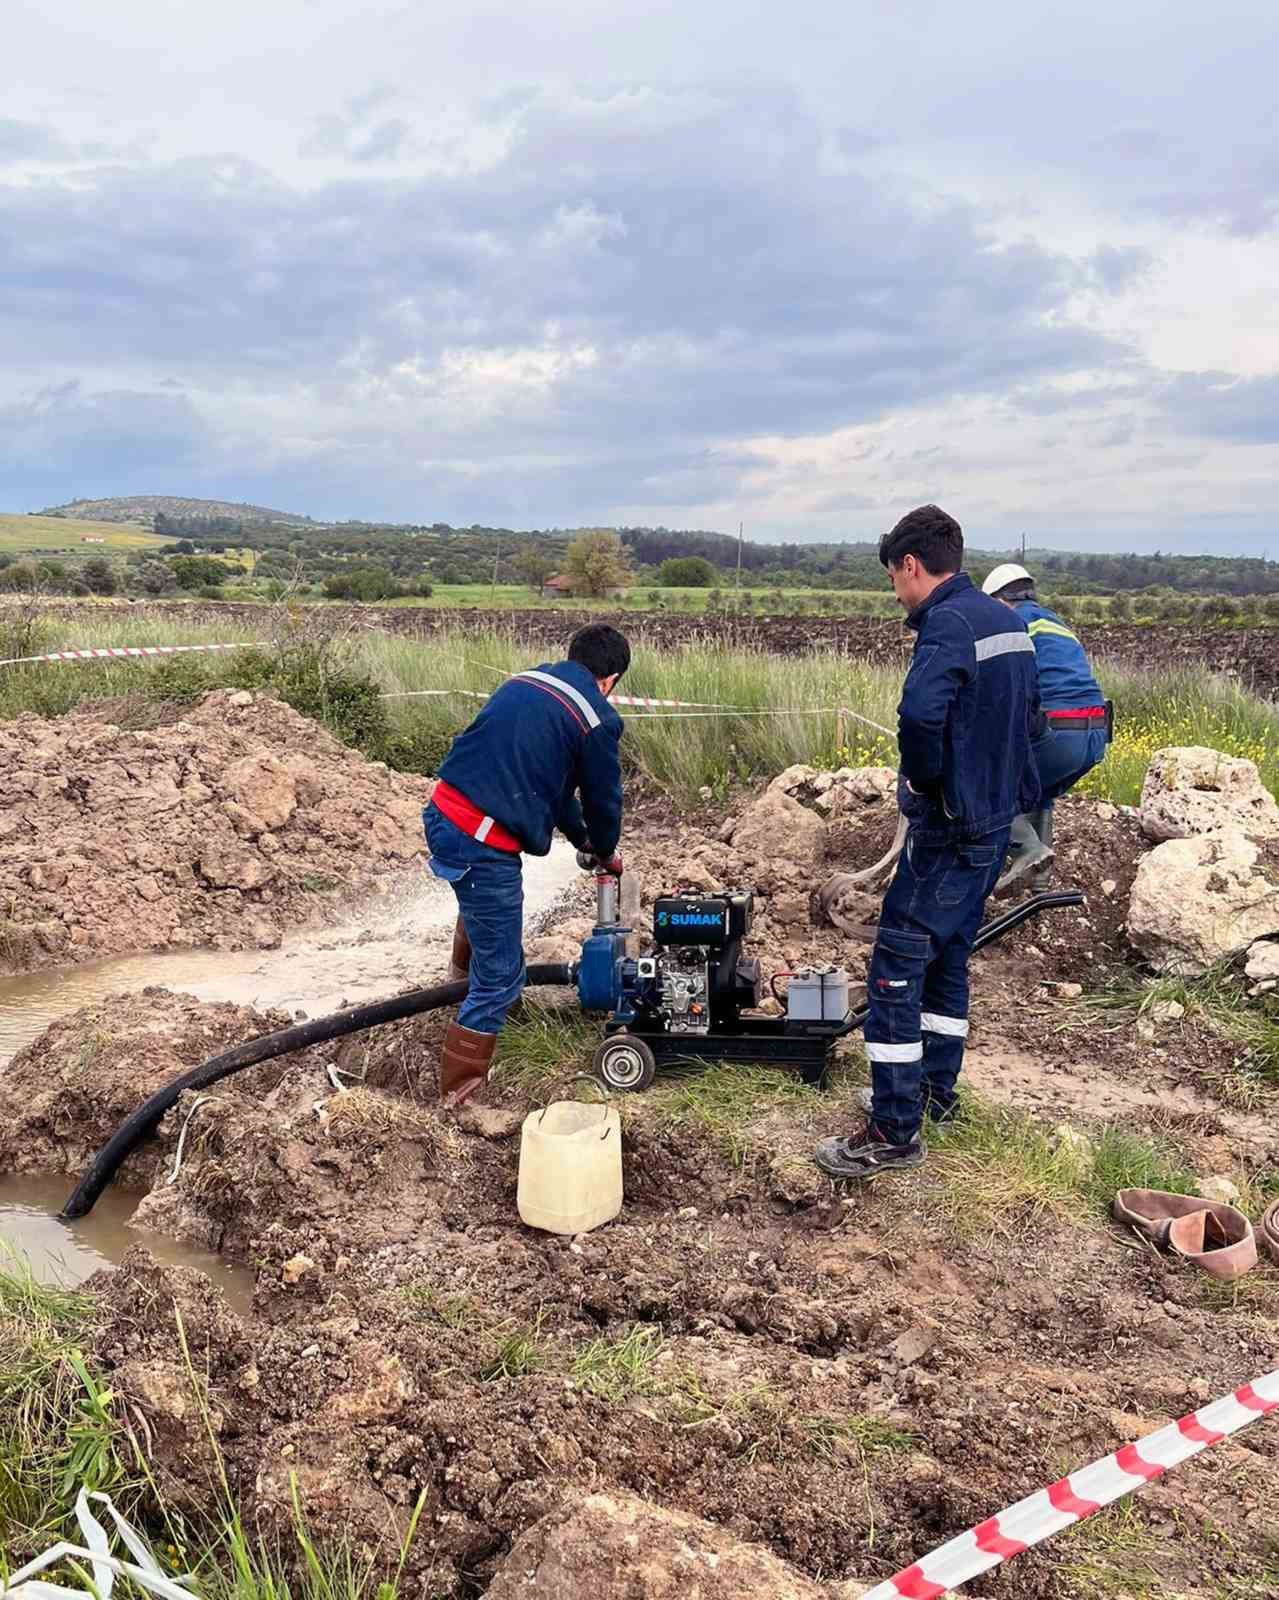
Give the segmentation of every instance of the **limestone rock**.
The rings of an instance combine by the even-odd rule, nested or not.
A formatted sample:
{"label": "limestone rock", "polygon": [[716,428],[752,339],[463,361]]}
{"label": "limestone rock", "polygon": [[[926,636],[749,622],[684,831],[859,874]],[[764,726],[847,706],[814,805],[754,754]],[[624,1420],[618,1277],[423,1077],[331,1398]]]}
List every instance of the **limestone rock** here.
{"label": "limestone rock", "polygon": [[1237,1206],[1241,1199],[1241,1192],[1237,1185],[1226,1175],[1212,1175],[1201,1180],[1197,1188],[1197,1193],[1201,1198],[1216,1203],[1222,1203]]}
{"label": "limestone rock", "polygon": [[1259,867],[1259,851],[1241,831],[1232,828],[1213,835],[1171,840],[1150,851],[1140,862],[1131,895],[1127,932],[1132,943],[1160,971],[1189,975],[1200,974],[1219,962],[1242,953],[1258,940],[1279,932],[1279,889]]}
{"label": "limestone rock", "polygon": [[486,1591],[486,1600],[567,1600],[571,1596],[625,1597],[629,1600],[755,1600],[831,1600],[832,1589],[807,1578],[762,1547],[741,1542],[718,1527],[685,1513],[659,1507],[626,1494],[576,1494],[520,1536]]}
{"label": "limestone rock", "polygon": [[1255,839],[1279,838],[1279,807],[1261,780],[1257,766],[1252,762],[1203,747],[1173,747],[1156,752],[1146,774],[1140,808],[1140,821],[1143,832],[1152,840],[1163,841],[1189,837],[1231,828]]}
{"label": "limestone rock", "polygon": [[1260,940],[1249,948],[1245,970],[1247,978],[1261,981],[1279,979],[1279,942]]}

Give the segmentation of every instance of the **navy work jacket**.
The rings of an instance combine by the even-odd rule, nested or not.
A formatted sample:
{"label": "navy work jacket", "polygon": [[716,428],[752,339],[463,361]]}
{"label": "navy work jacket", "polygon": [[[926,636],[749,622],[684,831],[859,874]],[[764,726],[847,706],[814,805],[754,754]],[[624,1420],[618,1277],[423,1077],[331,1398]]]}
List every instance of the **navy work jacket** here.
{"label": "navy work jacket", "polygon": [[599,690],[594,676],[580,663],[565,661],[515,675],[497,690],[465,731],[457,736],[437,775],[515,836],[527,852],[540,856],[548,854],[556,827],[576,846],[609,857],[616,851],[621,831],[623,796],[619,746],[623,720]]}
{"label": "navy work jacket", "polygon": [[1035,648],[1024,624],[1013,610],[979,591],[962,571],[942,583],[906,620],[918,636],[898,711],[902,807],[919,842],[937,844],[970,841],[1008,826],[1017,814],[1034,810],[1041,794],[1030,745],[1046,728],[1040,704]]}

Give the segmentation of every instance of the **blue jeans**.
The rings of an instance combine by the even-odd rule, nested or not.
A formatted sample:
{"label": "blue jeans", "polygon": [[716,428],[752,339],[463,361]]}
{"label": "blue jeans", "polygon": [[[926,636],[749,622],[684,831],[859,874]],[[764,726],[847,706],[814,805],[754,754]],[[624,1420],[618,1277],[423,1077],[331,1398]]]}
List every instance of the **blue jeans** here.
{"label": "blue jeans", "polygon": [[1050,809],[1053,802],[1074,787],[1084,776],[1104,759],[1107,747],[1104,728],[1050,728],[1050,732],[1031,746],[1042,789],[1041,808]]}
{"label": "blue jeans", "polygon": [[873,1096],[872,1119],[881,1135],[893,1144],[908,1143],[919,1134],[926,1105],[937,1115],[953,1106],[969,1028],[968,962],[986,901],[1001,872],[1010,832],[1007,827],[973,841],[926,846],[911,831],[883,905],[869,969],[869,1012],[864,1027],[865,1046],[872,1070]]}
{"label": "blue jeans", "polygon": [[456,1016],[459,1023],[476,1033],[499,1034],[507,1014],[523,990],[526,975],[522,943],[522,859],[519,854],[500,851],[465,834],[431,805],[423,813],[424,828],[431,855],[429,866],[435,876],[451,884],[472,951],[469,990]]}

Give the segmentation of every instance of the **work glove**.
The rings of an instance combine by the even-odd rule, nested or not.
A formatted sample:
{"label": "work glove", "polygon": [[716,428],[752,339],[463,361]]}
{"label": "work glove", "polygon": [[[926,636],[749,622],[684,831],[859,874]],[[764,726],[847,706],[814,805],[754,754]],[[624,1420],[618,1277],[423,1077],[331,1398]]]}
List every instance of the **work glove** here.
{"label": "work glove", "polygon": [[616,852],[610,857],[605,859],[590,851],[578,850],[576,857],[577,863],[583,870],[595,872],[603,871],[620,878],[623,871],[623,860],[621,854]]}

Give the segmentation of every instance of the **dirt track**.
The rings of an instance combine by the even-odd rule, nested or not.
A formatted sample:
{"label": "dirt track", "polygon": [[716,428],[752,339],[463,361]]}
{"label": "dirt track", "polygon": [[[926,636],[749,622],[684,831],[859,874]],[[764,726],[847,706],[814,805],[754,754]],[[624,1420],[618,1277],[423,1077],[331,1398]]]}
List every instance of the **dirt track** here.
{"label": "dirt track", "polygon": [[[395,1541],[421,1488],[429,1498],[411,1573],[421,1593],[467,1600],[483,1592],[515,1538],[573,1486],[625,1491],[711,1519],[816,1577],[882,1576],[1024,1493],[1273,1365],[1277,1269],[1258,1268],[1237,1300],[1118,1234],[1090,1204],[1066,1216],[969,1154],[938,1152],[922,1172],[844,1196],[806,1160],[814,1136],[852,1123],[850,1070],[830,1096],[800,1092],[691,1113],[676,1086],[625,1102],[626,1209],[617,1223],[575,1242],[527,1231],[515,1219],[516,1127],[540,1081],[526,1071],[517,1034],[486,1114],[457,1125],[435,1114],[432,1071],[442,1018],[430,1016],[230,1079],[192,1122],[181,1180],[146,1202],[146,1219],[256,1267],[254,1317],[233,1317],[199,1276],[157,1268],[141,1250],[103,1284],[94,1352],[116,1390],[148,1418],[156,1475],[178,1505],[207,1504],[212,1463],[194,1435],[169,1302],[180,1305],[240,1503],[266,1534],[288,1530],[292,1473],[314,1533],[350,1532],[363,1549]],[[1058,1032],[1076,1016],[1054,992],[1125,959],[1116,894],[1143,846],[1129,823],[1074,801],[1060,808],[1061,879],[1085,882],[1094,907],[1046,922],[978,962],[971,1076],[990,1097],[1084,1130],[1117,1113],[1131,1131],[1176,1140],[1199,1174],[1279,1165],[1273,1118],[1245,1116],[1200,1087],[1230,1063],[1227,1043],[1186,1023],[1145,1042],[1132,1033]],[[0,1080],[0,1160],[19,1147],[73,1169],[129,1103],[233,1034],[274,1020],[152,993],[108,1002],[49,1031]],[[1141,1494],[1136,1567],[1163,1541],[1157,1569],[1170,1594],[1263,1596],[1269,1547],[1264,1499],[1279,1457],[1275,1428],[1263,1424]],[[770,872],[754,949],[770,964],[851,953],[845,940],[808,926],[802,883],[815,866],[777,851],[749,869]],[[649,896],[693,870],[715,877],[730,854],[712,817],[676,826],[653,814],[637,857]],[[997,1583],[1009,1600],[1071,1600],[1128,1590],[1089,1575],[1084,1534],[1016,1560]],[[820,867],[864,865],[891,820],[874,804],[823,835]],[[590,1380],[585,1352],[629,1336],[649,1352],[638,1380],[603,1390]],[[182,1106],[132,1172],[146,1183],[171,1159]],[[365,1084],[337,1093],[323,1070],[333,1060]],[[577,1030],[547,1072],[559,1073],[591,1039]]]}

